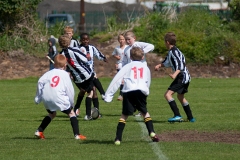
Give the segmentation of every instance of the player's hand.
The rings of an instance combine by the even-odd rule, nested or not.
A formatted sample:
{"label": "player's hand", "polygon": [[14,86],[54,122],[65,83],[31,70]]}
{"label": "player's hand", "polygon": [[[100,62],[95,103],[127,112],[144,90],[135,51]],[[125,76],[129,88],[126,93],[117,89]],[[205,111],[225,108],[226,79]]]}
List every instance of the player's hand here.
{"label": "player's hand", "polygon": [[92,60],[91,59],[90,53],[87,53],[86,56],[88,61]]}
{"label": "player's hand", "polygon": [[155,66],[155,71],[159,71],[159,70],[161,66],[161,64],[159,64]]}
{"label": "player's hand", "polygon": [[108,63],[107,57],[106,59],[105,57],[104,62]]}

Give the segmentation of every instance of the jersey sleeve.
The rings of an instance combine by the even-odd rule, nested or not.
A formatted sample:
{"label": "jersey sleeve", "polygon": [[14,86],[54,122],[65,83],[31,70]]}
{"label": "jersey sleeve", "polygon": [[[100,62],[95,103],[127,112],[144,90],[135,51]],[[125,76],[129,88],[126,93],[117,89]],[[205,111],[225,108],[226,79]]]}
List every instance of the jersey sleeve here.
{"label": "jersey sleeve", "polygon": [[45,83],[44,81],[45,77],[45,75],[43,75],[38,81],[36,94],[35,97],[35,103],[38,104],[42,101],[42,97],[43,91],[42,91],[44,87]]}
{"label": "jersey sleeve", "polygon": [[66,94],[69,98],[71,106],[74,106],[74,88],[72,84],[72,82],[69,75],[68,76],[68,72],[65,77],[66,84],[65,82],[65,84]]}
{"label": "jersey sleeve", "polygon": [[98,58],[99,60],[103,60],[106,59],[105,55],[102,54],[96,47],[92,47],[94,56]]}
{"label": "jersey sleeve", "polygon": [[115,76],[111,82],[106,92],[105,93],[105,102],[111,102],[116,91],[117,91],[121,84],[124,76],[127,70],[128,70],[127,67],[125,67],[121,69]]}
{"label": "jersey sleeve", "polygon": [[154,50],[154,45],[149,43],[143,42],[137,42],[137,46],[138,44],[142,50],[143,50],[145,54],[149,52]]}

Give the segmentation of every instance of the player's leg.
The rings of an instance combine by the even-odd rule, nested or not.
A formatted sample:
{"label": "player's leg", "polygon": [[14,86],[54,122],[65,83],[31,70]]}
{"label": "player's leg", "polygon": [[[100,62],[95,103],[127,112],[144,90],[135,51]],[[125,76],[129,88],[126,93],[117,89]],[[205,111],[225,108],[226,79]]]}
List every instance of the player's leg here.
{"label": "player's leg", "polygon": [[92,97],[93,106],[98,109],[99,113],[99,117],[103,117],[102,116],[100,113],[99,105],[99,101],[96,88],[94,85],[93,90],[93,99]]}
{"label": "player's leg", "polygon": [[35,136],[38,137],[40,139],[45,139],[43,132],[44,132],[44,131],[51,122],[53,118],[54,119],[56,115],[56,111],[52,111],[48,110],[47,111],[49,114],[45,117],[44,118],[41,123],[37,130],[36,129]]}
{"label": "player's leg", "polygon": [[127,94],[129,93],[123,93],[122,112],[122,114],[118,122],[117,129],[116,133],[115,142],[116,145],[120,145],[120,143],[122,140],[122,134],[125,127],[126,121],[129,115],[132,115],[134,111],[134,108],[130,102]]}
{"label": "player's leg", "polygon": [[97,77],[96,76],[93,80],[93,83],[94,85],[98,90],[102,96],[102,98],[104,98],[105,92],[103,88],[101,83]]}
{"label": "player's leg", "polygon": [[173,120],[178,120],[182,118],[179,111],[179,108],[178,108],[176,103],[173,97],[172,96],[175,92],[171,90],[167,90],[164,95],[165,98],[168,102],[171,109],[174,114],[175,115],[171,118],[169,118],[170,122],[171,120],[175,121]]}
{"label": "player's leg", "polygon": [[192,112],[190,108],[190,106],[188,102],[184,97],[184,94],[179,94],[177,95],[178,99],[182,105],[185,112],[189,121],[191,122],[195,122],[195,119],[193,117]]}
{"label": "player's leg", "polygon": [[140,112],[144,119],[145,124],[148,131],[149,135],[151,138],[153,142],[157,142],[159,141],[159,137],[156,134],[154,130],[152,119],[148,111],[147,110],[147,96],[142,93],[142,92],[138,90],[139,91],[136,91],[132,92],[131,103],[134,104],[135,107],[136,105],[136,109]]}
{"label": "player's leg", "polygon": [[79,139],[84,140],[86,139],[86,137],[80,134],[78,121],[75,113],[72,109],[73,108],[69,108],[69,109],[62,111],[64,113],[68,115],[69,116],[72,128],[75,139]]}
{"label": "player's leg", "polygon": [[115,142],[116,145],[120,145],[120,143],[122,140],[122,134],[125,127],[126,121],[128,117],[127,115],[122,114],[118,122],[116,133]]}
{"label": "player's leg", "polygon": [[86,114],[84,118],[86,120],[92,120],[91,113],[91,107],[93,92],[93,90],[89,91],[91,92],[87,92],[87,96],[85,100],[86,112]]}
{"label": "player's leg", "polygon": [[79,109],[85,94],[85,91],[80,88],[80,92],[78,94],[77,100],[74,107],[74,111],[78,117],[80,111],[79,110],[81,109]]}

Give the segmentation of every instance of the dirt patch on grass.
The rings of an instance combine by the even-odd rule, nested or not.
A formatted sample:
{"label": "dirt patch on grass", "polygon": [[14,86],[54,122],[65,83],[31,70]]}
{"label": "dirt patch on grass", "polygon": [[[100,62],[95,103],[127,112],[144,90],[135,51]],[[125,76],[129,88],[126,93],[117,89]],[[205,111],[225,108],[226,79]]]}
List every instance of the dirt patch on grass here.
{"label": "dirt patch on grass", "polygon": [[183,131],[165,132],[160,134],[159,136],[161,141],[170,142],[210,142],[221,143],[240,144],[240,132],[227,131],[225,132],[205,132],[193,131],[181,130]]}

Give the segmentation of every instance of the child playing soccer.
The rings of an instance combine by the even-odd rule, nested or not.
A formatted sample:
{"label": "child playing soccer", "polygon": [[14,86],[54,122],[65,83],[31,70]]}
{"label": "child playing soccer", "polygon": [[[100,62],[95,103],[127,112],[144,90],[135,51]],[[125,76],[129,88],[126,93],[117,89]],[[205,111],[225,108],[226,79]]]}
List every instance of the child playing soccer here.
{"label": "child playing soccer", "polygon": [[50,38],[48,41],[48,43],[49,47],[47,56],[51,59],[49,60],[50,66],[49,70],[51,70],[55,67],[54,66],[53,62],[51,60],[52,60],[54,60],[54,57],[58,54],[57,51],[55,44],[56,44],[56,40],[54,38]]}
{"label": "child playing soccer", "polygon": [[85,92],[87,92],[87,96],[85,101],[86,109],[86,115],[84,119],[86,120],[90,120],[92,119],[91,114],[91,107],[93,92],[93,83],[94,73],[89,64],[86,55],[80,51],[81,50],[77,47],[69,47],[71,41],[68,35],[64,35],[60,36],[59,40],[59,44],[62,49],[63,50],[59,53],[65,55],[67,59],[67,70],[70,71],[71,75],[73,78],[74,83],[75,83],[79,90],[83,90],[85,94]]}
{"label": "child playing soccer", "polygon": [[[142,49],[144,53],[144,57],[141,61],[147,65],[145,54],[147,54],[149,52],[154,50],[154,45],[153,45],[149,43],[136,41],[136,37],[134,33],[131,31],[127,31],[124,36],[127,44],[129,45],[124,51],[124,56],[122,62],[122,66],[123,66],[131,62],[132,61],[130,57],[130,51],[132,47],[138,47]],[[134,116],[141,116],[141,114],[139,113]]]}
{"label": "child playing soccer", "polygon": [[[107,62],[107,58],[94,46],[90,44],[89,43],[90,39],[89,34],[85,33],[82,33],[80,36],[80,40],[81,42],[80,47],[84,47],[86,50],[87,54],[88,62],[92,70],[94,71],[94,56],[98,58],[100,60],[104,60],[102,61]],[[96,87],[97,88],[102,96],[102,98],[105,93],[105,92],[103,88],[101,83],[97,77],[96,72],[94,72],[94,76],[93,83],[94,84],[93,91],[93,96],[92,100],[94,107],[98,109],[99,111],[99,105],[98,96],[96,91]],[[80,91],[78,95],[77,101],[74,108],[75,111],[78,112],[81,103],[85,93],[83,90],[80,90]],[[100,116],[101,117],[102,117],[101,113]]]}
{"label": "child playing soccer", "polygon": [[104,100],[107,102],[111,102],[113,98],[114,94],[118,89],[123,80],[124,84],[122,91],[123,93],[122,114],[119,120],[116,133],[115,142],[116,145],[120,145],[122,139],[122,135],[128,116],[133,114],[134,110],[138,110],[142,115],[144,117],[144,121],[149,134],[153,142],[158,142],[159,138],[155,133],[152,120],[147,110],[147,97],[149,94],[149,89],[151,81],[151,74],[149,69],[146,64],[140,61],[144,58],[144,53],[142,49],[138,47],[132,47],[130,51],[130,57],[132,62],[126,65],[117,73],[107,89]]}
{"label": "child playing soccer", "polygon": [[176,36],[173,32],[169,32],[164,36],[165,44],[166,46],[169,51],[167,56],[163,62],[155,66],[155,70],[159,70],[160,67],[171,67],[174,73],[169,75],[173,80],[168,89],[164,95],[165,98],[168,102],[174,114],[174,116],[173,117],[168,119],[169,122],[181,121],[182,120],[182,116],[180,114],[179,110],[175,101],[173,97],[172,97],[175,92],[177,92],[177,97],[180,102],[181,103],[189,121],[191,122],[195,122],[195,117],[194,119],[188,101],[184,98],[184,94],[188,92],[188,88],[190,83],[191,78],[188,70],[186,66],[185,58],[181,51],[176,47]]}
{"label": "child playing soccer", "polygon": [[[126,42],[123,34],[120,34],[118,37],[118,41],[120,45],[121,46],[117,46],[114,50],[112,54],[117,60],[116,65],[115,63],[117,71],[119,71],[122,67],[122,61],[124,53],[125,48],[129,45],[126,45]],[[118,97],[118,100],[121,101],[122,99],[122,91],[121,91],[123,87],[123,84],[121,84],[120,89],[120,93]]]}
{"label": "child playing soccer", "polygon": [[149,43],[136,41],[136,37],[134,33],[131,31],[127,31],[124,36],[127,44],[129,45],[125,48],[124,53],[124,55],[122,61],[122,66],[123,66],[131,62],[130,53],[131,48],[134,47],[138,47],[142,49],[144,53],[144,57],[143,60],[140,61],[145,62],[143,63],[147,64],[145,54],[149,53],[149,52],[154,50],[154,45]]}
{"label": "child playing soccer", "polygon": [[79,139],[83,140],[87,138],[86,137],[82,135],[80,135],[79,130],[78,121],[75,114],[73,110],[72,110],[74,102],[74,89],[70,78],[68,73],[65,70],[67,61],[64,55],[57,55],[54,59],[54,66],[55,68],[45,73],[38,81],[37,94],[36,92],[35,102],[38,104],[42,101],[46,109],[49,114],[43,119],[40,125],[34,135],[40,139],[45,139],[44,135],[43,133],[46,128],[55,117],[56,115],[56,111],[59,110],[69,116],[75,139]]}

